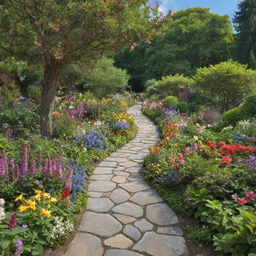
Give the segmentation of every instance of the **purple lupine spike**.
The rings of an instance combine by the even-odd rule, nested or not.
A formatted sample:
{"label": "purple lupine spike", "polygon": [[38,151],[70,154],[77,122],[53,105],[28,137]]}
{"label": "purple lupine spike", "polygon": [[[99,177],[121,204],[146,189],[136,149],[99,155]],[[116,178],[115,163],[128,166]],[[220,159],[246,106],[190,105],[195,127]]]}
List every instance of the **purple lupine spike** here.
{"label": "purple lupine spike", "polygon": [[36,161],[34,160],[33,159],[30,165],[30,174],[33,175],[36,173]]}
{"label": "purple lupine spike", "polygon": [[0,177],[5,175],[4,163],[2,159],[0,157]]}
{"label": "purple lupine spike", "polygon": [[66,177],[66,183],[65,184],[68,189],[71,190],[72,186],[72,180],[73,172],[71,168],[69,166],[68,169]]}
{"label": "purple lupine spike", "polygon": [[10,176],[12,176],[12,180],[14,180],[16,178],[15,173],[15,163],[14,159],[11,159],[10,162],[10,166],[12,175]]}
{"label": "purple lupine spike", "polygon": [[62,172],[63,168],[60,158],[57,162],[56,171],[58,177],[60,178],[64,177],[63,176]]}
{"label": "purple lupine spike", "polygon": [[8,160],[7,156],[5,152],[3,152],[2,155],[3,165],[5,173],[6,175],[8,172]]}
{"label": "purple lupine spike", "polygon": [[15,178],[20,178],[21,174],[20,172],[20,168],[18,164],[15,166]]}
{"label": "purple lupine spike", "polygon": [[27,174],[28,166],[28,145],[26,144],[24,144],[23,148],[22,161],[20,170],[21,178],[25,178]]}
{"label": "purple lupine spike", "polygon": [[43,159],[42,158],[42,152],[40,152],[42,151],[38,152],[38,162],[41,163]]}
{"label": "purple lupine spike", "polygon": [[51,160],[51,163],[52,171],[55,172],[57,168],[56,167],[56,161],[53,157]]}
{"label": "purple lupine spike", "polygon": [[52,163],[50,157],[48,160],[48,168],[47,172],[49,177],[52,176]]}
{"label": "purple lupine spike", "polygon": [[11,159],[10,161],[10,165],[13,170],[15,167],[15,163],[14,159]]}

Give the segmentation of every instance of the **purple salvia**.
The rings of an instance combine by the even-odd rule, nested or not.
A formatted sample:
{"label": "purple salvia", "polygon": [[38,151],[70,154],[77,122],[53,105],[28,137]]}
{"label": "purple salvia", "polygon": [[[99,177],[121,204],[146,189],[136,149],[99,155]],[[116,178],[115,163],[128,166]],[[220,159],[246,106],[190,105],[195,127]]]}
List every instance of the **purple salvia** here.
{"label": "purple salvia", "polygon": [[28,145],[26,144],[24,144],[23,149],[22,159],[21,166],[20,170],[21,178],[25,178],[27,174],[28,166]]}
{"label": "purple salvia", "polygon": [[30,174],[33,175],[36,173],[36,161],[34,160],[33,159],[30,165]]}

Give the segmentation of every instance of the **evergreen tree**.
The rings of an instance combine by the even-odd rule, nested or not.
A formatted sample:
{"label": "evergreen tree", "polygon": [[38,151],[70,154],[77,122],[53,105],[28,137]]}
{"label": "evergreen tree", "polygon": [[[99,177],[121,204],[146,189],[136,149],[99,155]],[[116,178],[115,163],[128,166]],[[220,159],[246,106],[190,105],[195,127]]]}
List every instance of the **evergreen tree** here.
{"label": "evergreen tree", "polygon": [[252,68],[256,69],[256,0],[244,0],[238,4],[239,11],[235,13],[234,23],[236,24],[237,36],[236,46],[235,53],[235,58],[242,63],[247,64]]}

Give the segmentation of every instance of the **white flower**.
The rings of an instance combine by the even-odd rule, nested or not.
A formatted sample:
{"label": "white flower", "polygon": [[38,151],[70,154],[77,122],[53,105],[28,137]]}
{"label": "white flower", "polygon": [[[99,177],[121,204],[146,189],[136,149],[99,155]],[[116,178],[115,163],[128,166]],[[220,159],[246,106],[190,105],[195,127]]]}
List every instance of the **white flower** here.
{"label": "white flower", "polygon": [[6,201],[2,198],[0,198],[0,206],[4,206],[5,202]]}
{"label": "white flower", "polygon": [[6,214],[5,213],[4,208],[0,207],[0,220],[4,220],[6,218]]}
{"label": "white flower", "polygon": [[197,136],[192,137],[195,138],[193,139],[197,141],[198,139],[198,137]]}

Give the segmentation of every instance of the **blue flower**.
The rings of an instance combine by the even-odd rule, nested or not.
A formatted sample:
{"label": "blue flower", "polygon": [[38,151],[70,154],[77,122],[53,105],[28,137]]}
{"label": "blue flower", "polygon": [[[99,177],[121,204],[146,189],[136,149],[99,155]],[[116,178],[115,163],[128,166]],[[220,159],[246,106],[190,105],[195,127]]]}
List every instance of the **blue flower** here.
{"label": "blue flower", "polygon": [[128,129],[129,127],[129,126],[126,122],[122,121],[118,122],[116,122],[114,126],[114,128],[121,130]]}

